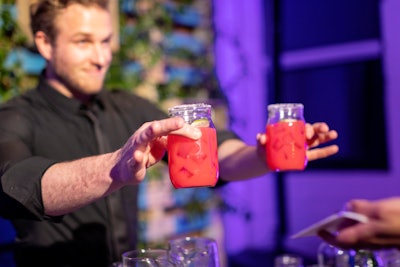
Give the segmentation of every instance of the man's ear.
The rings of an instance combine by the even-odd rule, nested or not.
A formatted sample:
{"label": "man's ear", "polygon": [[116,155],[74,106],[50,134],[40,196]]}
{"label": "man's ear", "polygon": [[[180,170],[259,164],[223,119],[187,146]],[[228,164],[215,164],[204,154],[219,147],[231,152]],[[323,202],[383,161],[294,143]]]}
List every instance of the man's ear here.
{"label": "man's ear", "polygon": [[39,52],[47,61],[51,59],[52,53],[52,45],[51,41],[46,34],[42,31],[37,31],[34,37],[35,43],[35,44]]}

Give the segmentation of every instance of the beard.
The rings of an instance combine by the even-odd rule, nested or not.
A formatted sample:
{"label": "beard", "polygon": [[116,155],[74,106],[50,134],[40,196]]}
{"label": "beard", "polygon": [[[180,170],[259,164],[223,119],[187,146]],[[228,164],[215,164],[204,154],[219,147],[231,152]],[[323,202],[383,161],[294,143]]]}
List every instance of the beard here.
{"label": "beard", "polygon": [[92,75],[86,74],[83,70],[76,68],[69,68],[64,65],[60,64],[52,66],[53,76],[62,86],[76,98],[81,99],[82,97],[94,95],[99,93],[103,89],[104,85],[105,75],[100,75],[93,77]]}
{"label": "beard", "polygon": [[88,79],[73,77],[68,76],[70,75],[57,75],[57,79],[62,83],[63,83],[68,90],[75,96],[86,95],[93,95],[99,93],[102,89],[104,85],[104,78],[101,80],[92,81],[92,79]]}

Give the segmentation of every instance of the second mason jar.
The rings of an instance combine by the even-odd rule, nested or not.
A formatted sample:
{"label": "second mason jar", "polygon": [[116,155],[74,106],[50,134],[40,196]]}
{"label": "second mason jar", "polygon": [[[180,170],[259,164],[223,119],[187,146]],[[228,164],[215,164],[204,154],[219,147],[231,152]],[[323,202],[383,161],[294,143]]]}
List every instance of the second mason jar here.
{"label": "second mason jar", "polygon": [[168,148],[168,162],[170,179],[175,188],[202,187],[212,187],[217,183],[219,172],[217,149],[217,144],[216,131],[211,117],[212,109],[211,105],[200,103],[194,104],[186,104],[173,107],[168,110],[170,116],[180,116],[189,124],[200,129],[202,133],[202,137],[198,140],[194,140],[175,134],[170,134],[168,137],[167,150]]}
{"label": "second mason jar", "polygon": [[266,156],[268,167],[273,171],[303,170],[307,164],[306,149],[307,147],[305,133],[305,120],[303,114],[304,106],[300,103],[280,103],[268,105],[268,119],[266,127],[267,142],[266,145]]}

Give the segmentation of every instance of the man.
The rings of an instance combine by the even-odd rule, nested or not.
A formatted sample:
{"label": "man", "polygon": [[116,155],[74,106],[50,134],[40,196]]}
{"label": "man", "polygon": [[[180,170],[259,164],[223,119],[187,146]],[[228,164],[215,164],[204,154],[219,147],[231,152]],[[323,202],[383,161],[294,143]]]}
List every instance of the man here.
{"label": "man", "polygon": [[[110,43],[113,34],[112,23],[107,0],[40,0],[32,7],[31,26],[38,51],[46,60],[47,64],[37,88],[3,105],[0,111],[0,162],[1,174],[0,215],[11,220],[17,232],[17,246],[15,255],[18,266],[104,266],[120,259],[121,252],[134,248],[136,240],[136,185],[144,179],[147,168],[161,160],[166,152],[166,137],[170,132],[194,139],[200,138],[201,133],[178,118],[167,118],[165,114],[145,100],[122,91],[103,90],[103,82],[112,58]],[[231,132],[218,132],[220,179],[228,181],[239,180],[261,175],[266,172],[264,148],[266,135],[258,135],[258,147],[247,146]],[[338,135],[323,122],[307,126],[307,136],[310,148],[335,139]],[[333,145],[307,151],[308,160],[312,160],[332,155],[338,151],[337,146]]]}
{"label": "man", "polygon": [[400,248],[400,197],[392,197],[373,201],[358,199],[350,200],[346,205],[346,210],[356,212],[367,216],[369,220],[365,223],[359,223],[342,229],[337,233],[330,233],[326,231],[321,231],[319,234],[325,241],[335,246],[346,249],[371,249]]}

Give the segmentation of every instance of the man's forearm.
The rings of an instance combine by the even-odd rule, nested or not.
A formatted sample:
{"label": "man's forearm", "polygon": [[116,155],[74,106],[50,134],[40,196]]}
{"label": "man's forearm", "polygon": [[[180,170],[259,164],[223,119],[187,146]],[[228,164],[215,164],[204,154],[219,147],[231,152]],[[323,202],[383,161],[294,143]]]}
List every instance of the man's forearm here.
{"label": "man's forearm", "polygon": [[264,174],[268,171],[265,161],[258,155],[256,146],[247,146],[242,142],[238,140],[229,140],[220,145],[219,151],[219,157],[220,177],[226,181],[231,181],[242,180],[246,179],[260,176]]}
{"label": "man's forearm", "polygon": [[41,183],[42,189],[42,199],[46,215],[53,216],[58,216],[68,213],[99,199],[107,195],[121,187],[121,183],[113,180],[110,176],[110,172],[117,161],[117,152],[85,158],[73,161],[54,164],[44,173]]}

